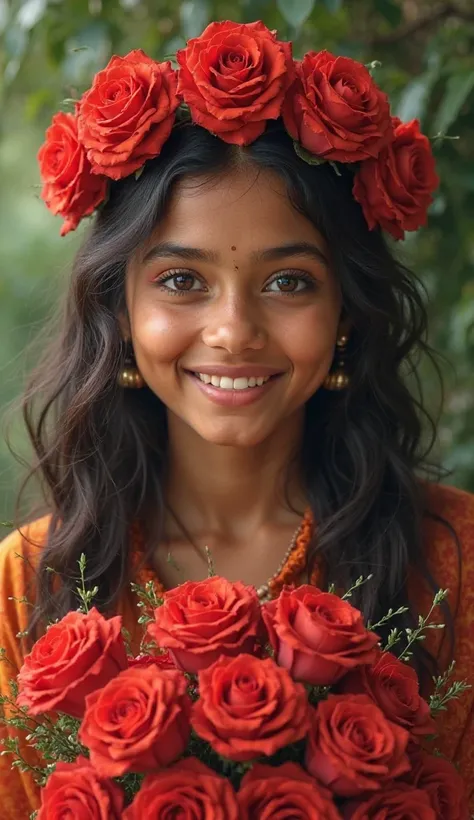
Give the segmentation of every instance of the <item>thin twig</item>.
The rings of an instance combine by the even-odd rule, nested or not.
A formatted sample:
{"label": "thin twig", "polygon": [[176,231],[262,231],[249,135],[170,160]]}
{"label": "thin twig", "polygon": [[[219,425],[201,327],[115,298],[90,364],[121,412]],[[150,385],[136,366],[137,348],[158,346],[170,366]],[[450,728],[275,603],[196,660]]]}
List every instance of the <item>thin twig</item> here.
{"label": "thin twig", "polygon": [[466,22],[474,22],[474,12],[459,8],[455,3],[445,3],[420,15],[416,19],[405,22],[392,31],[385,34],[377,35],[364,40],[364,45],[371,47],[375,47],[389,45],[397,43],[416,34],[420,31],[428,29],[446,19],[450,17],[454,17]]}

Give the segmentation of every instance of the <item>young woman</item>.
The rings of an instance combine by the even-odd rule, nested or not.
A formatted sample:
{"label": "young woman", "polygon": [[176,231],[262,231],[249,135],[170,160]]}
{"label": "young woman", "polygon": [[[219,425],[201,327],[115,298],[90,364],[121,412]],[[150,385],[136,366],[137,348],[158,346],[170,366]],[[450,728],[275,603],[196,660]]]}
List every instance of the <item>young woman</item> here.
{"label": "young woman", "polygon": [[[450,588],[449,607],[438,617],[447,624],[445,638],[431,641],[415,660],[426,676],[456,657],[457,677],[473,679],[474,497],[427,481],[426,413],[405,383],[425,346],[426,315],[418,280],[391,254],[382,229],[399,238],[424,223],[436,180],[430,146],[415,123],[404,124],[390,116],[387,99],[361,64],[320,51],[294,65],[290,48],[260,23],[244,25],[215,23],[178,55],[179,73],[137,51],[114,59],[96,78],[73,114],[57,114],[39,156],[47,205],[64,218],[63,234],[101,205],[75,262],[57,334],[27,389],[23,412],[36,455],[33,474],[43,479],[48,513],[9,535],[0,548],[0,641],[10,662],[0,666],[0,689],[4,695],[32,641],[50,621],[75,608],[78,555],[87,554],[86,582],[99,588],[96,604],[105,612],[121,612],[136,645],[137,608],[129,582],[153,577],[158,590],[207,576],[209,551],[217,574],[256,586],[263,601],[289,582],[348,585],[359,576],[373,575],[354,601],[372,620],[392,607],[411,606],[405,625],[429,608],[435,589]],[[444,715],[440,744],[474,790],[474,696],[468,693]],[[25,818],[38,804],[38,787],[1,756],[0,793],[3,820]],[[21,738],[21,753],[31,762],[36,757]]]}

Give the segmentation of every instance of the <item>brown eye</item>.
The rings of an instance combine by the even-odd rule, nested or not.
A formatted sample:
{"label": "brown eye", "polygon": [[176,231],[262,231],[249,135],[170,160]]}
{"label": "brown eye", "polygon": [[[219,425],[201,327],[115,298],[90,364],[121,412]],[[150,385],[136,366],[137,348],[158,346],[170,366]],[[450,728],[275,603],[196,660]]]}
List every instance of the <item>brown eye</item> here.
{"label": "brown eye", "polygon": [[296,277],[288,276],[281,276],[275,280],[278,284],[279,288],[284,292],[294,292],[298,285],[298,281]]}
{"label": "brown eye", "polygon": [[[171,294],[183,295],[189,292],[196,292],[199,288],[200,283],[196,275],[190,271],[182,270],[171,271],[169,270],[156,280],[155,284],[159,286],[161,290]],[[194,284],[198,285],[197,289]]]}
{"label": "brown eye", "polygon": [[172,278],[178,290],[190,290],[192,287],[194,277],[190,274],[175,274]]}
{"label": "brown eye", "polygon": [[[294,271],[296,272],[281,273],[272,279],[267,288],[268,292],[290,295],[296,295],[315,290],[316,283],[312,276],[303,271]],[[276,289],[272,287],[269,287],[276,285]]]}

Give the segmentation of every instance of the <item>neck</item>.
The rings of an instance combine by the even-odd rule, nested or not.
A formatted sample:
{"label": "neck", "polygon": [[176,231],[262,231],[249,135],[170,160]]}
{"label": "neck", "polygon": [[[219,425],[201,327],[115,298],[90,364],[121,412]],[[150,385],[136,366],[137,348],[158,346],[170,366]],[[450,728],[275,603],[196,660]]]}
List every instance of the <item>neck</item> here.
{"label": "neck", "polygon": [[[167,503],[178,519],[192,533],[210,529],[229,541],[247,540],[248,536],[271,523],[280,526],[296,526],[307,505],[300,476],[298,455],[301,445],[304,415],[288,420],[284,427],[266,440],[253,447],[238,447],[216,444],[206,441],[175,415],[168,414],[168,469],[165,495]],[[171,531],[176,529],[172,516],[169,520]]]}

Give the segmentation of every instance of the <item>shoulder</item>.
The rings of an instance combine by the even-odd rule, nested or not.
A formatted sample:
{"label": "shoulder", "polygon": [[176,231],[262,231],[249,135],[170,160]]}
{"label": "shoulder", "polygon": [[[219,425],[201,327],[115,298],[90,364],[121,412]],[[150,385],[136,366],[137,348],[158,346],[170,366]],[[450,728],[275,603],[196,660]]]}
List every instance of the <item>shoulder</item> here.
{"label": "shoulder", "polygon": [[429,569],[437,583],[443,588],[449,588],[451,605],[454,613],[459,607],[461,598],[469,597],[470,603],[474,605],[474,494],[452,487],[435,484],[425,485],[425,513],[423,525],[423,538],[425,555]]}
{"label": "shoulder", "polygon": [[12,660],[16,662],[19,649],[17,634],[25,630],[28,624],[29,612],[36,596],[36,573],[41,553],[48,536],[50,516],[45,516],[15,530],[0,542],[0,645],[13,656]]}
{"label": "shoulder", "polygon": [[30,577],[34,577],[37,565],[48,536],[50,516],[46,515],[13,531],[0,542],[0,599],[4,599],[6,590],[18,590],[18,585],[20,585]]}
{"label": "shoulder", "polygon": [[[449,591],[448,602],[453,621],[458,669],[462,666],[464,675],[474,681],[474,653],[472,649],[474,633],[474,495],[456,488],[433,484],[426,486],[426,514],[424,519],[423,534],[425,557],[430,575],[436,585]],[[415,599],[420,606],[417,611],[426,612],[433,597],[433,590],[418,575],[413,590]]]}
{"label": "shoulder", "polygon": [[[454,488],[431,484],[427,489],[424,528],[424,541],[427,564],[432,577],[441,588],[449,590],[449,605],[452,621],[454,643],[446,641],[446,630],[441,631],[438,657],[443,669],[453,658],[456,662],[455,678],[474,686],[474,495]],[[450,702],[439,723],[438,747],[450,759],[456,761],[474,799],[474,688],[460,698]],[[433,595],[419,577],[412,588],[418,611],[426,613]],[[442,612],[432,620],[448,623]],[[437,631],[428,637],[433,638]]]}
{"label": "shoulder", "polygon": [[455,612],[459,605],[459,600],[465,593],[474,597],[474,494],[452,487],[436,484],[425,484],[425,512],[423,524],[423,537],[425,557],[431,574],[439,586],[450,590],[451,604]]}
{"label": "shoulder", "polygon": [[466,546],[474,550],[474,494],[453,487],[436,484],[426,484],[425,489],[425,506],[428,514],[425,529],[430,534],[434,534],[442,525],[446,530],[446,525],[456,531],[459,539],[466,541]]}

